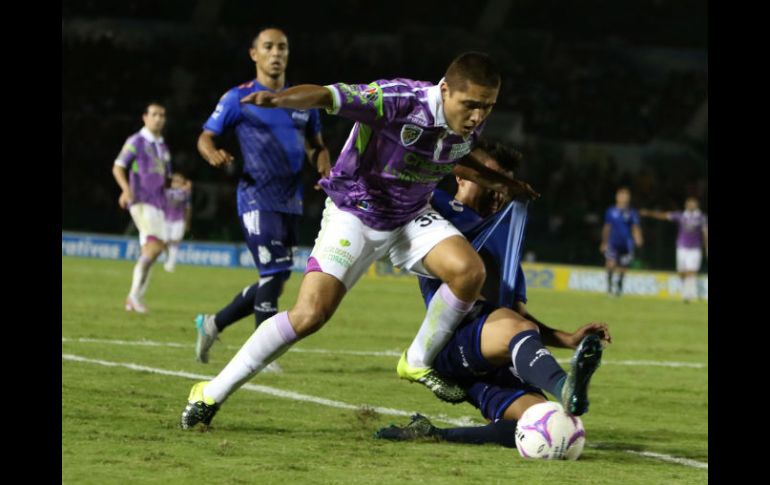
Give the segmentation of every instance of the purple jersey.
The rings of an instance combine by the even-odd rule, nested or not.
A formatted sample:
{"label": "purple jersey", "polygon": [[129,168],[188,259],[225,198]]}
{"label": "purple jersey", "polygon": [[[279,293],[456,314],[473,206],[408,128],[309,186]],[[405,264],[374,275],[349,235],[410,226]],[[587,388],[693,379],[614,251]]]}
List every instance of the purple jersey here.
{"label": "purple jersey", "polygon": [[190,191],[180,188],[169,188],[165,190],[166,202],[165,211],[165,218],[167,221],[176,222],[184,219],[186,210],[190,205],[191,201],[191,195]]}
{"label": "purple jersey", "polygon": [[114,163],[129,170],[129,183],[134,198],[133,203],[147,203],[160,209],[164,208],[166,199],[164,191],[167,179],[170,175],[170,152],[162,137],[156,138],[147,128],[143,128],[138,132],[132,135],[127,139]]}
{"label": "purple jersey", "polygon": [[357,121],[328,178],[322,179],[320,184],[338,208],[354,214],[369,227],[379,230],[394,230],[414,218],[427,203],[438,182],[450,173],[458,160],[471,152],[477,142],[485,123],[480,124],[469,136],[463,137],[451,131],[445,120],[440,87],[431,83],[400,78],[391,80],[379,80],[367,85],[339,83],[327,86],[333,95],[334,103],[330,112]]}
{"label": "purple jersey", "polygon": [[670,213],[669,219],[678,223],[679,227],[677,242],[677,248],[698,249],[702,246],[702,240],[703,230],[707,228],[707,217],[699,210],[692,211],[674,212]]}

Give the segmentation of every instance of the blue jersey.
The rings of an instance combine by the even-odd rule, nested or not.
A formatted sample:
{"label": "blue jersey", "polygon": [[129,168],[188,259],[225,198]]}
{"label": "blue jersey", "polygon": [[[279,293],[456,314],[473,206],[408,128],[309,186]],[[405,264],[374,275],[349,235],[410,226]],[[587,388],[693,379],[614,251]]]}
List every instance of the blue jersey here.
{"label": "blue jersey", "polygon": [[254,92],[268,89],[255,80],[229,90],[220,100],[215,110],[204,125],[204,129],[219,135],[234,126],[244,160],[243,172],[237,190],[239,215],[256,210],[270,211],[302,215],[302,194],[301,169],[305,159],[305,139],[320,133],[320,118],[317,110],[300,110],[277,108],[261,108],[251,104],[241,104],[240,99]]}
{"label": "blue jersey", "polygon": [[[481,295],[490,302],[511,308],[516,301],[526,302],[526,283],[520,264],[517,265],[513,282],[513,301],[505,302],[499,302],[499,290],[504,273],[505,246],[508,242],[506,230],[493,231],[487,236],[485,229],[512,213],[508,211],[501,211],[484,219],[471,208],[456,200],[444,191],[437,189],[433,193],[431,204],[436,211],[449,221],[476,247],[485,265],[487,276]],[[440,280],[422,277],[418,277],[419,283],[426,307],[436,291],[441,284]],[[478,244],[483,241],[483,245],[478,249]]]}
{"label": "blue jersey", "polygon": [[605,216],[605,223],[610,225],[609,241],[608,242],[609,246],[615,248],[625,248],[632,249],[634,245],[631,229],[633,225],[639,225],[640,221],[639,216],[636,210],[631,208],[621,209],[614,206],[607,209]]}

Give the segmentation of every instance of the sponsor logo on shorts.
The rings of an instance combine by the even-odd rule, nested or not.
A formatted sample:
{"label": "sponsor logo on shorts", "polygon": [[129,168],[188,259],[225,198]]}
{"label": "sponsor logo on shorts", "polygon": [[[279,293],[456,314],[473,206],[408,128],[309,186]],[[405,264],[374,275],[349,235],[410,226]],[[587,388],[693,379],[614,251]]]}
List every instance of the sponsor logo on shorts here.
{"label": "sponsor logo on shorts", "polygon": [[265,265],[266,264],[270,262],[272,258],[272,255],[267,247],[265,246],[260,245],[259,247],[258,245],[258,258],[261,264]]}
{"label": "sponsor logo on shorts", "polygon": [[337,264],[345,268],[350,268],[354,261],[354,257],[352,253],[332,246],[328,246],[324,248],[320,259],[325,261]]}
{"label": "sponsor logo on shorts", "polygon": [[339,242],[340,245],[344,247],[347,247],[351,245],[351,243],[349,240],[345,239],[341,239]]}

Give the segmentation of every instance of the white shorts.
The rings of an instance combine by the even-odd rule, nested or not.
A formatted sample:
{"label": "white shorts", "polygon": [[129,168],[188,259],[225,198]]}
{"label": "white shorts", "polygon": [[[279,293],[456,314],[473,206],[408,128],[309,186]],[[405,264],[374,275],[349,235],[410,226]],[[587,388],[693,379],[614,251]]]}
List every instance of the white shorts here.
{"label": "white shorts", "polygon": [[184,238],[185,228],[185,220],[172,221],[166,220],[165,222],[166,238],[165,238],[167,242],[176,241],[180,241]]}
{"label": "white shorts", "polygon": [[700,270],[702,255],[702,250],[693,248],[692,249],[686,248],[677,248],[676,252],[677,268],[677,272],[697,272]]}
{"label": "white shorts", "polygon": [[328,197],[320,229],[310,256],[316,261],[309,261],[308,270],[318,270],[336,277],[350,290],[358,280],[376,260],[387,256],[394,266],[418,275],[432,277],[423,266],[422,260],[429,251],[441,241],[453,236],[465,237],[449,222],[428,205],[411,221],[396,229],[388,231],[375,230],[367,226],[355,215],[338,209]]}
{"label": "white shorts", "polygon": [[145,245],[149,236],[152,236],[161,241],[166,241],[165,218],[164,212],[160,209],[152,205],[144,203],[137,203],[130,206],[130,213],[139,232],[140,243],[143,247]]}

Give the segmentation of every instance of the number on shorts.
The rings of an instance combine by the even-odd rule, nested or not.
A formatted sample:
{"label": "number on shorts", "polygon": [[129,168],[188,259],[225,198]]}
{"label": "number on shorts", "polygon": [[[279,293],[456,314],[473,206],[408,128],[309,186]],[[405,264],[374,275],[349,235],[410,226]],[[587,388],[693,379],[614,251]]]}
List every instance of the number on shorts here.
{"label": "number on shorts", "polygon": [[442,217],[438,213],[434,212],[429,212],[416,218],[414,222],[419,223],[420,227],[425,227],[429,225],[434,221],[442,220]]}

